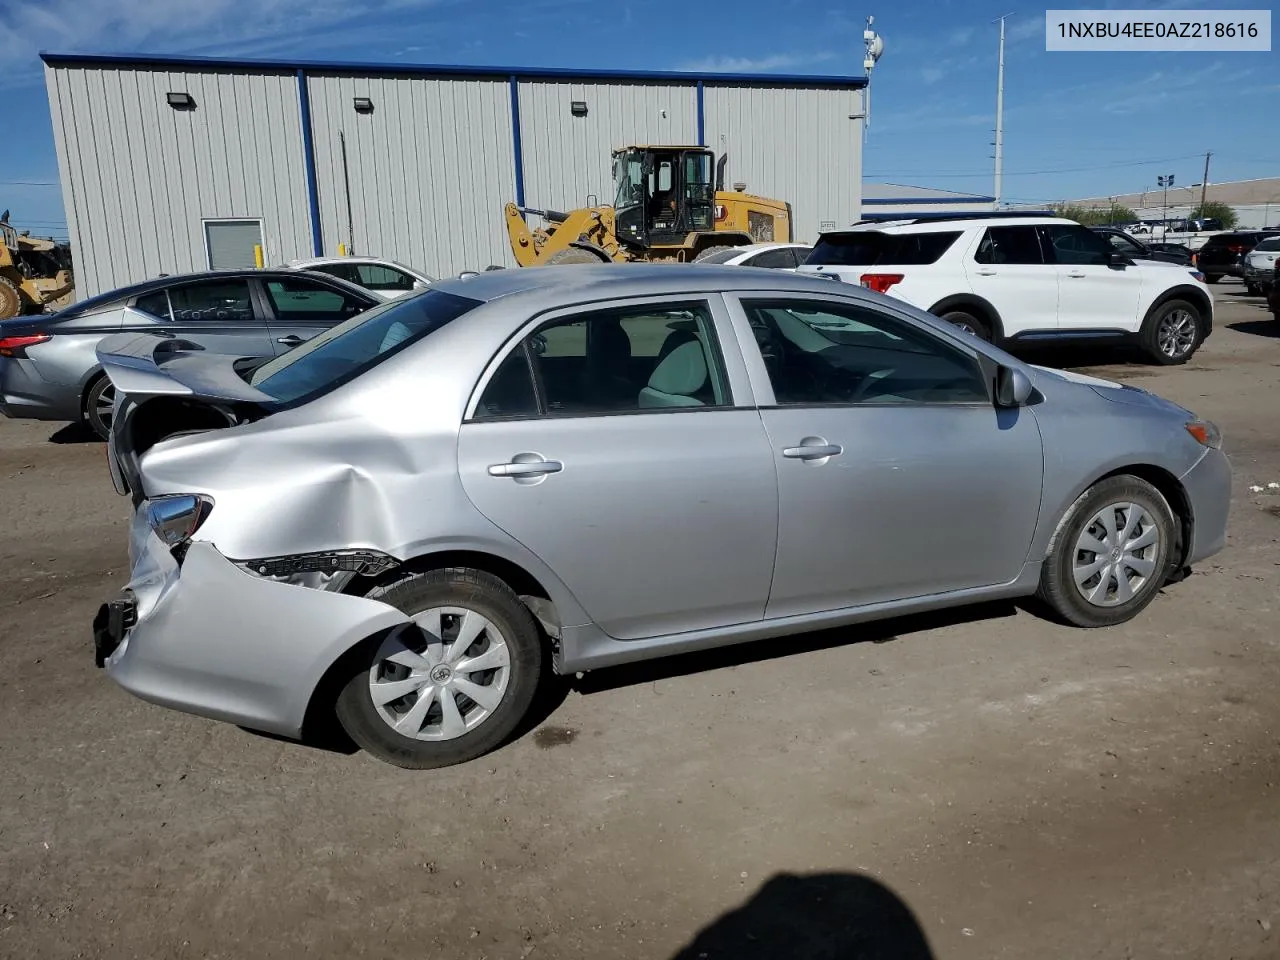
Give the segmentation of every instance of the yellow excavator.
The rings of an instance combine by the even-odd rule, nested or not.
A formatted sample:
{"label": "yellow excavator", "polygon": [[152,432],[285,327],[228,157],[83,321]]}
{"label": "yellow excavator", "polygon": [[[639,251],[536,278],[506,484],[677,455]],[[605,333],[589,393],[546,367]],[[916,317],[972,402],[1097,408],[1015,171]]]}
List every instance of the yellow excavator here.
{"label": "yellow excavator", "polygon": [[10,319],[24,313],[33,313],[71,292],[73,285],[72,272],[66,268],[61,255],[66,251],[53,241],[35,238],[20,233],[7,222],[7,211],[0,218],[0,320]]}
{"label": "yellow excavator", "polygon": [[[566,212],[506,204],[505,218],[513,252],[520,266],[642,261],[694,261],[723,249],[752,243],[792,240],[791,215],[787,202],[746,194],[746,184],[735,184],[732,191],[724,190],[725,156],[717,164],[713,152],[703,147],[634,145],[613,151],[614,205],[590,206]],[[524,217],[531,214],[541,217],[547,225],[531,230]]]}

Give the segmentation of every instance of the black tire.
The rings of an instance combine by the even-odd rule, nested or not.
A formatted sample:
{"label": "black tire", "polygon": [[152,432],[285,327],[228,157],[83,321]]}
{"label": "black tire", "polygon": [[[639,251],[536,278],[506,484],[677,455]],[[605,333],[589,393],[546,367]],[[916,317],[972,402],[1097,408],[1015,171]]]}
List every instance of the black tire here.
{"label": "black tire", "polygon": [[981,340],[988,342],[992,342],[992,333],[990,325],[983,319],[973,313],[963,310],[948,310],[941,315],[941,319],[950,323],[963,331],[967,332]]}
{"label": "black tire", "polygon": [[[374,639],[350,661],[352,673],[345,681],[335,703],[336,718],[352,740],[371,755],[397,766],[412,769],[429,769],[467,762],[502,746],[532,705],[540,681],[544,648],[540,628],[528,608],[503,581],[485,572],[461,567],[406,575],[367,594],[410,615],[436,607],[462,607],[490,621],[504,639],[509,658],[507,686],[495,708],[472,729],[452,739],[424,740],[398,733],[378,711],[370,691],[371,670],[387,668],[386,660],[379,667],[379,656],[394,639]],[[442,697],[449,696],[465,717],[473,717],[481,705],[465,696],[437,689],[435,702],[419,725],[420,729],[443,708]],[[404,643],[412,647],[421,638],[425,647],[425,635],[416,630],[401,636]],[[486,632],[475,643],[493,644]],[[491,674],[488,684],[497,684],[496,671],[484,671]],[[467,682],[475,683],[476,673]]]}
{"label": "black tire", "polygon": [[[1145,608],[1167,581],[1179,561],[1178,524],[1167,501],[1157,489],[1142,479],[1127,474],[1099,481],[1072,504],[1054,535],[1042,571],[1037,595],[1059,618],[1072,625],[1088,628],[1111,626],[1130,620]],[[1082,590],[1096,589],[1106,571],[1096,574],[1098,581],[1086,580],[1084,586],[1078,588],[1075,578],[1075,560],[1086,563],[1104,559],[1100,554],[1077,550],[1082,535],[1100,512],[1111,505],[1134,504],[1141,507],[1157,531],[1158,540],[1141,560],[1152,562],[1151,572],[1133,592],[1131,598],[1111,606],[1096,605],[1083,595]],[[1105,599],[1117,599],[1109,595],[1119,590],[1118,578],[1111,577],[1109,586],[1104,586]],[[1125,568],[1121,574],[1127,579],[1138,571]],[[1092,555],[1093,561],[1083,559]]]}
{"label": "black tire", "polygon": [[110,414],[107,412],[114,397],[114,389],[110,380],[105,374],[101,374],[91,384],[85,395],[83,415],[85,424],[101,439],[106,440],[110,434]]}
{"label": "black tire", "polygon": [[1247,295],[1253,296],[1257,296],[1262,293],[1261,288],[1256,284],[1252,282],[1246,281],[1245,286]]}
{"label": "black tire", "polygon": [[4,320],[19,316],[22,311],[23,301],[16,285],[5,277],[0,276],[0,320]]}
{"label": "black tire", "polygon": [[552,255],[547,261],[547,265],[597,265],[607,262],[598,255],[592,251],[579,247],[569,247]]}
{"label": "black tire", "polygon": [[[1200,311],[1195,305],[1183,300],[1171,300],[1157,306],[1148,314],[1140,333],[1141,348],[1148,359],[1159,365],[1177,365],[1185,363],[1192,357],[1203,341],[1204,335],[1203,322]],[[1166,340],[1165,331],[1166,326],[1182,331],[1171,340]],[[1174,352],[1168,352],[1162,344],[1174,343]]]}
{"label": "black tire", "polygon": [[1205,279],[1206,283],[1211,284],[1217,283],[1221,279],[1222,275],[1220,274],[1215,274],[1205,273]]}

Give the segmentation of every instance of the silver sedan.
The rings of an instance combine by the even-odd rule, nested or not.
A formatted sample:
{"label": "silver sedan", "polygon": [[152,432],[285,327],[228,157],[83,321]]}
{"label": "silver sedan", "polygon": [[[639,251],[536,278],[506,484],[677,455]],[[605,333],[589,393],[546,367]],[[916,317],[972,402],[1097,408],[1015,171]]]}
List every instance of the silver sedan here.
{"label": "silver sedan", "polygon": [[900,301],[836,282],[755,269],[628,265],[500,272],[446,282],[367,312],[264,364],[186,351],[159,337],[133,333],[102,342],[98,354],[122,395],[108,455],[118,488],[134,499],[131,582],[94,622],[96,657],[114,680],[144,700],[288,736],[302,736],[305,719],[333,710],[353,739],[376,757],[408,767],[432,767],[474,759],[511,737],[545,672],[565,673],[977,601],[1038,595],[1046,612],[1080,627],[1112,627],[1138,614],[1165,584],[1224,546],[1231,475],[1216,427],[1174,404],[1127,386],[1029,366]]}

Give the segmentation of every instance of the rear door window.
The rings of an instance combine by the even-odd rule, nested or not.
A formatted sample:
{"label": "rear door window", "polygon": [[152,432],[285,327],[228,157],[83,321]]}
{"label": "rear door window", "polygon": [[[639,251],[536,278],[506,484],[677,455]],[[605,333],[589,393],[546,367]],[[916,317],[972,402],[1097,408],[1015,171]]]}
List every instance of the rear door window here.
{"label": "rear door window", "polygon": [[168,289],[173,321],[179,323],[200,322],[258,323],[253,308],[248,279],[219,279],[174,286]]}
{"label": "rear door window", "polygon": [[935,263],[952,245],[962,232],[952,231],[891,234],[879,231],[869,230],[823,235],[805,261],[810,265],[854,266],[899,265],[922,265]]}
{"label": "rear door window", "polygon": [[1044,260],[1037,228],[1033,226],[1000,226],[987,229],[974,255],[975,262],[986,264],[1003,264],[1042,265]]}
{"label": "rear door window", "polygon": [[744,265],[756,267],[778,269],[793,269],[796,265],[794,254],[791,248],[777,248],[763,251],[748,259]]}
{"label": "rear door window", "polygon": [[1109,245],[1101,237],[1084,227],[1074,225],[1053,224],[1042,227],[1048,240],[1056,263],[1072,265],[1091,265],[1104,266],[1109,263],[1110,255]]}
{"label": "rear door window", "polygon": [[412,290],[414,286],[414,278],[407,273],[392,267],[376,264],[361,263],[357,265],[358,284],[370,290],[381,291],[405,291]]}

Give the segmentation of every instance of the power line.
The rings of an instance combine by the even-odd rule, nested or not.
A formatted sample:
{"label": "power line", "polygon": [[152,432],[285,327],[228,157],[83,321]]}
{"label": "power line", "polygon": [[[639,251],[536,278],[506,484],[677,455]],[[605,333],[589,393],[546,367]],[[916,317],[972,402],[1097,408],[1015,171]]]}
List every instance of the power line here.
{"label": "power line", "polygon": [[[1173,162],[1189,159],[1200,159],[1204,154],[1195,154],[1176,157],[1145,160],[1121,161],[1089,166],[1028,171],[1022,171],[1013,173],[1005,172],[1003,176],[1034,176],[1139,166]],[[891,174],[885,173],[865,173],[865,177],[908,176],[934,179],[951,178],[988,177],[990,172],[957,173],[907,172],[897,171]]]}
{"label": "power line", "polygon": [[56,181],[22,180],[0,180],[0,185],[44,186],[59,186],[60,184]]}

